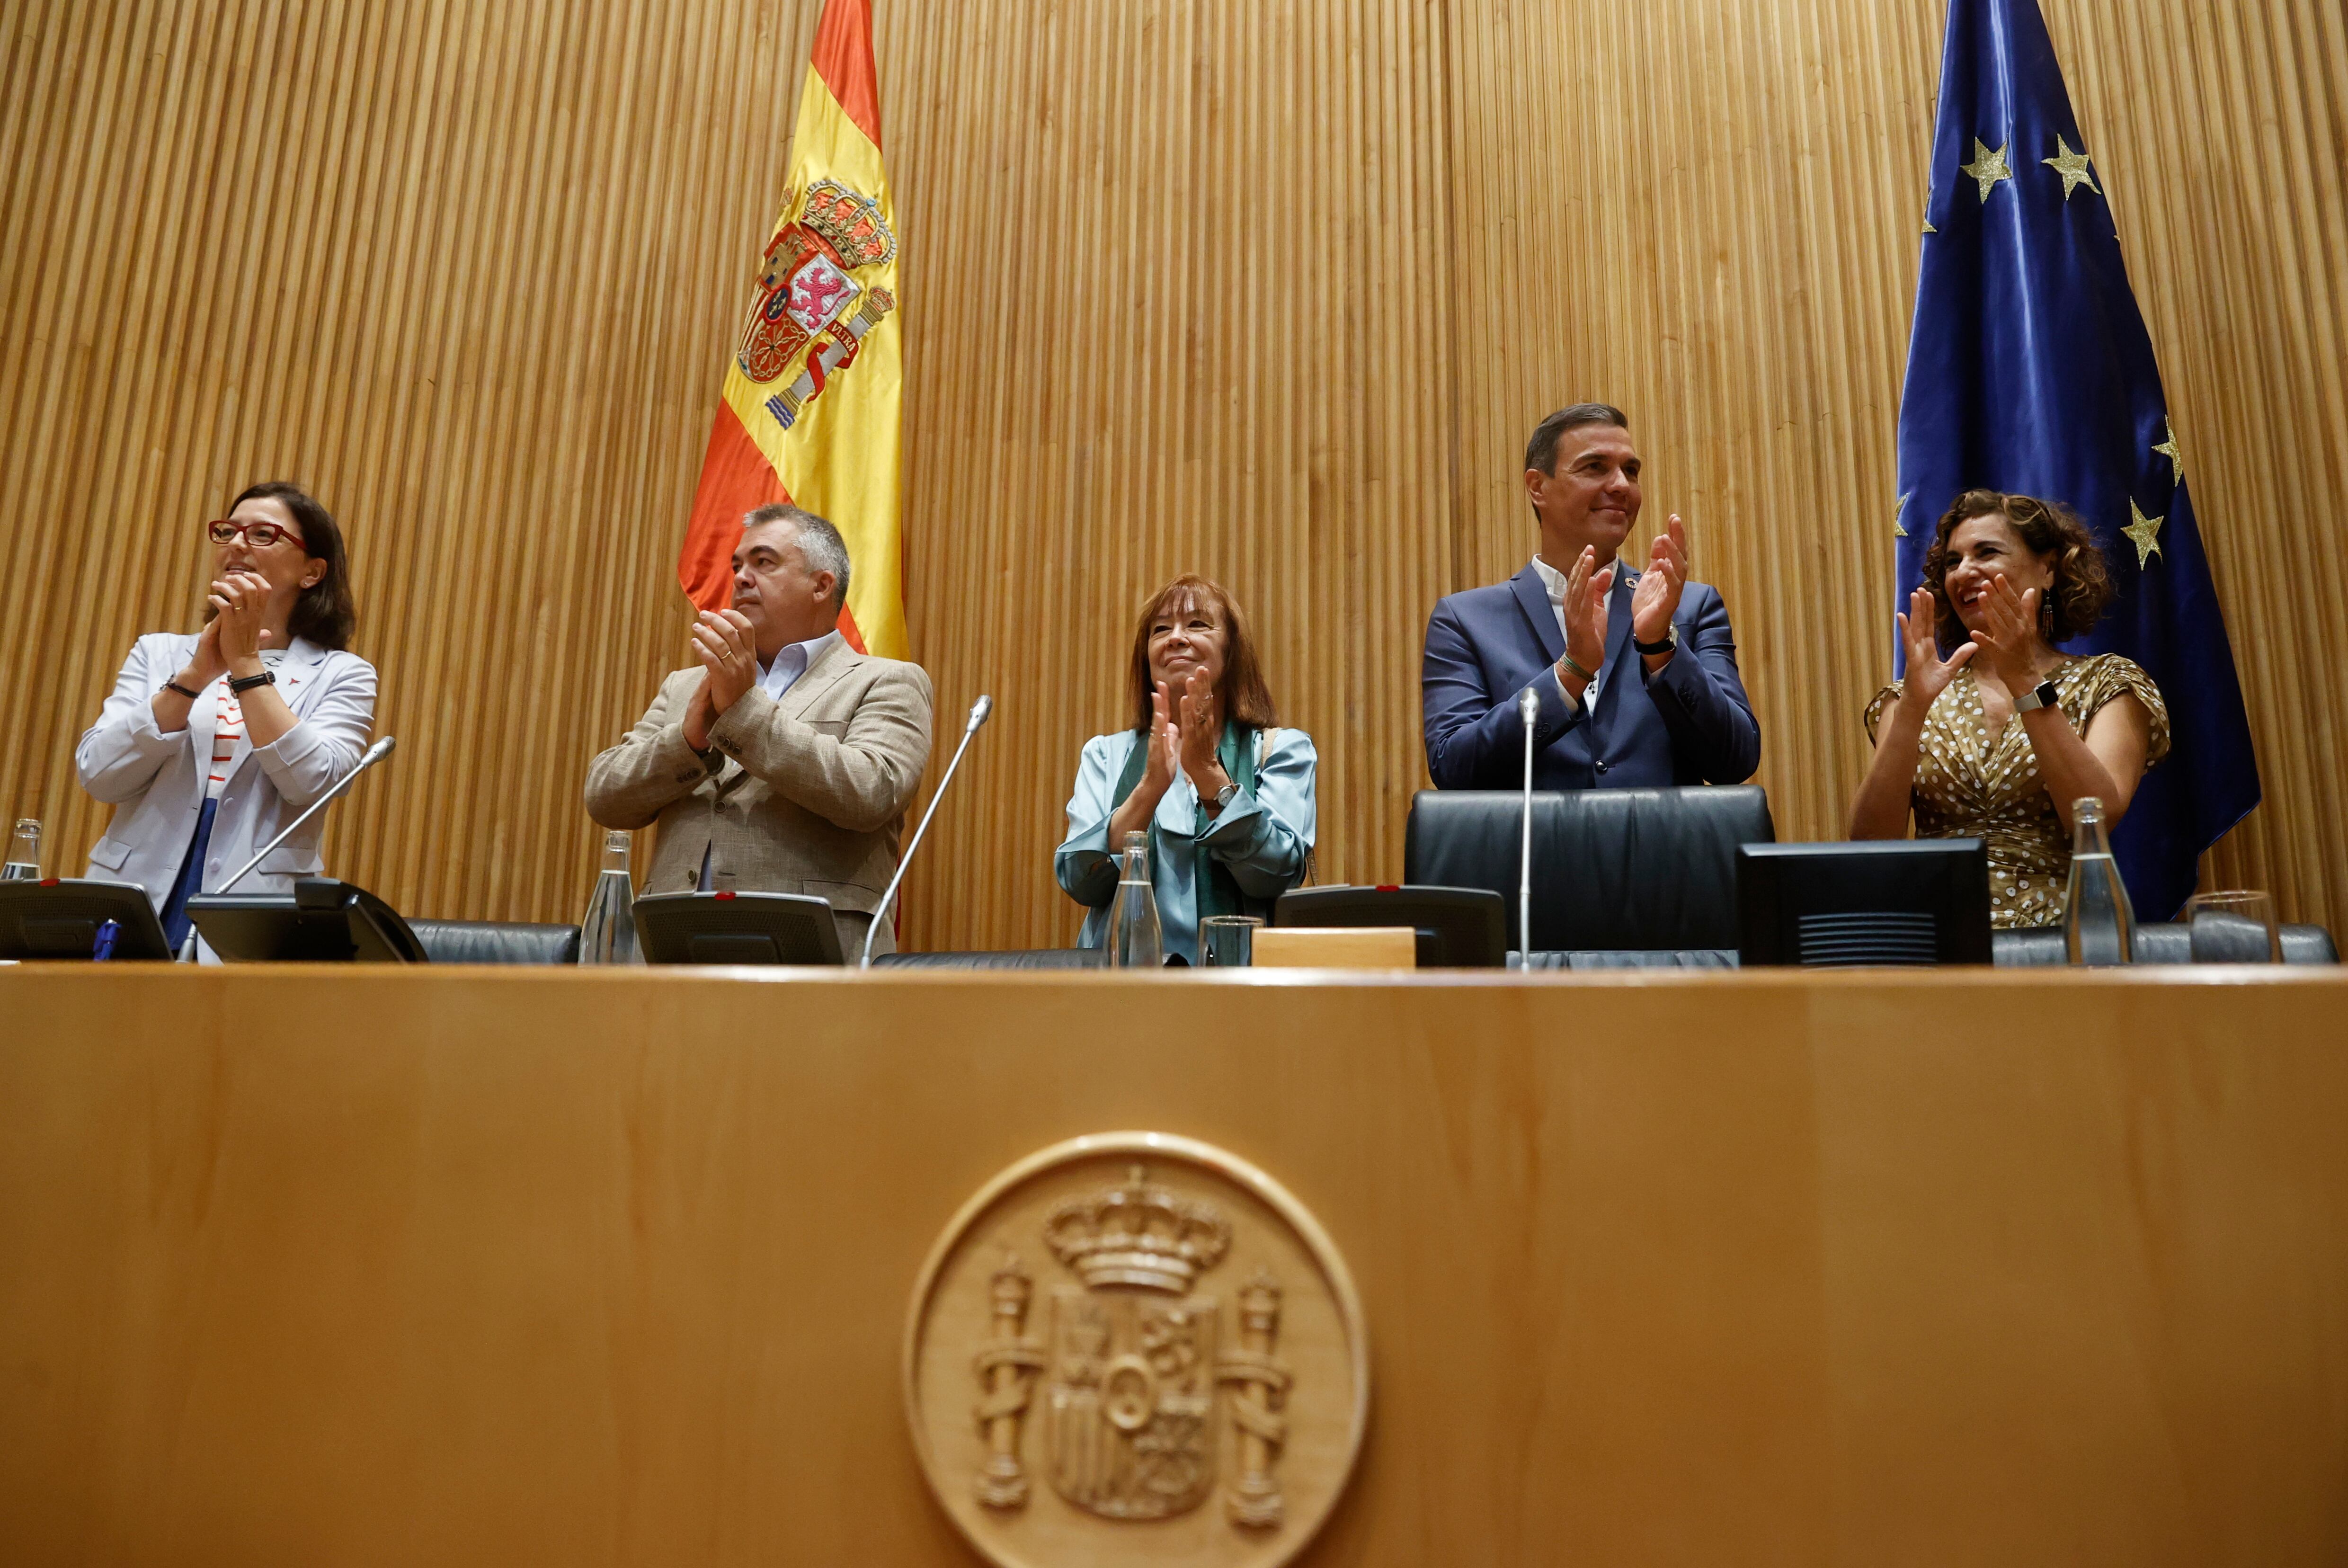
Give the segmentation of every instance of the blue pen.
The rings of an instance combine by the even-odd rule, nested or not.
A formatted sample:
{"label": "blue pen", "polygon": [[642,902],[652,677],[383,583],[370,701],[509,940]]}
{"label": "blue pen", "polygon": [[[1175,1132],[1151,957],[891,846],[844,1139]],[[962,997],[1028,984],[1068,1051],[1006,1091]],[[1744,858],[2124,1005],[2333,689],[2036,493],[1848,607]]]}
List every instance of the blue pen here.
{"label": "blue pen", "polygon": [[118,922],[108,918],[99,925],[96,933],[91,958],[95,961],[105,961],[112,958],[121,928]]}

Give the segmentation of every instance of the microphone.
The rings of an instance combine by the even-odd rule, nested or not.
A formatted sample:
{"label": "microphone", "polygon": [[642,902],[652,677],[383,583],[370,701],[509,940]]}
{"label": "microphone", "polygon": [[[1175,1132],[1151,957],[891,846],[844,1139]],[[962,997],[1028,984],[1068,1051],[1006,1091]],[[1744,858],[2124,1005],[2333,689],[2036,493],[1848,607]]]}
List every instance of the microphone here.
{"label": "microphone", "polygon": [[1529,914],[1531,881],[1532,804],[1536,726],[1541,703],[1535,686],[1528,686],[1520,695],[1518,707],[1524,724],[1525,740],[1523,787],[1522,835],[1519,898],[1519,968],[1521,973],[1529,969]]}
{"label": "microphone", "polygon": [[991,716],[993,700],[990,695],[981,695],[971,708],[962,739],[909,844],[901,859],[900,866],[873,913],[859,965],[860,969],[868,969],[871,965],[873,945],[880,926],[912,861],[915,853],[973,736]]}
{"label": "microphone", "polygon": [[265,846],[246,864],[213,892],[225,893],[231,890],[314,816],[347,790],[358,777],[392,752],[396,745],[396,738],[386,736],[373,744],[362,757],[355,768]]}

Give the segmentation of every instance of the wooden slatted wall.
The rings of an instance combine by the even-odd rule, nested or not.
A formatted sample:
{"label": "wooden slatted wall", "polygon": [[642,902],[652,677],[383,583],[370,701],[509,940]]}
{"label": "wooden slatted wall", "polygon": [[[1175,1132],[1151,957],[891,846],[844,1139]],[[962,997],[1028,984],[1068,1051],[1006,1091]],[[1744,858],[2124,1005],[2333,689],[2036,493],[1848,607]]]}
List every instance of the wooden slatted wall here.
{"label": "wooden slatted wall", "polygon": [[[1048,873],[1077,745],[1120,717],[1119,665],[1138,599],[1176,570],[1220,575],[1251,607],[1288,718],[1320,739],[1323,879],[1395,878],[1407,796],[1419,780],[1417,639],[1436,595],[1514,571],[1534,544],[1516,485],[1524,431],[1548,407],[1588,395],[1623,402],[1650,463],[1649,521],[1678,510],[1735,614],[1782,836],[1831,836],[1863,761],[1857,716],[1887,662],[1892,447],[1940,36],[1939,0],[1553,0],[1552,5],[1241,0],[877,0],[883,119],[906,244],[910,617],[940,692],[942,740],[981,689],[999,703],[911,884],[905,936],[919,947],[1065,943],[1076,919]],[[105,817],[73,787],[69,751],[138,630],[191,624],[200,576],[193,527],[250,478],[300,477],[345,519],[396,761],[337,810],[332,864],[415,913],[575,919],[595,843],[576,793],[582,770],[682,656],[683,606],[670,571],[747,275],[773,217],[815,0],[409,5],[36,1],[0,31],[0,806],[47,820],[50,865],[76,868]],[[2348,624],[2342,321],[2348,305],[2348,38],[2325,0],[2219,13],[2178,0],[2047,0],[2048,16],[2153,329],[2250,700],[2270,802],[2213,857],[2218,879],[2277,888],[2291,915],[2337,922],[2348,904],[2348,836],[2327,803],[2347,707],[2322,650]]]}

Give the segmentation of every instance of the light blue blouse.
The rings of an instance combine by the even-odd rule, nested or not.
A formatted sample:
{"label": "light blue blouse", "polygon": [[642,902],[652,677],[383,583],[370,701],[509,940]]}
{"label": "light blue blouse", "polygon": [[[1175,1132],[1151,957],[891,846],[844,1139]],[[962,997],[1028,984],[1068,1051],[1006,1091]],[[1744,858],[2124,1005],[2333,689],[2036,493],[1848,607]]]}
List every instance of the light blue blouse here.
{"label": "light blue blouse", "polygon": [[[1241,790],[1219,816],[1208,820],[1192,781],[1179,772],[1154,815],[1162,851],[1156,857],[1153,886],[1166,952],[1198,962],[1194,841],[1203,841],[1250,898],[1271,899],[1303,881],[1315,835],[1317,754],[1309,734],[1292,728],[1268,729],[1253,789]],[[1141,735],[1128,730],[1092,738],[1083,748],[1075,790],[1067,807],[1068,833],[1056,852],[1056,876],[1066,892],[1087,909],[1078,943],[1086,948],[1103,945],[1118,878],[1117,847],[1107,842],[1116,785]]]}

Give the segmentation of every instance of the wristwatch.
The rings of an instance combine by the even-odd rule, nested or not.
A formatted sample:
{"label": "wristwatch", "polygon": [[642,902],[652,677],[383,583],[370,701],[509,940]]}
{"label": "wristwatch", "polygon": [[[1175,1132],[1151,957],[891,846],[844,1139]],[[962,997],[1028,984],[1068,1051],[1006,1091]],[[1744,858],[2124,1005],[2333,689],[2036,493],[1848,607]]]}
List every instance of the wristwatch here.
{"label": "wristwatch", "polygon": [[232,678],[227,683],[231,694],[239,696],[256,687],[276,684],[273,671],[264,670],[258,675],[241,678]]}
{"label": "wristwatch", "polygon": [[1651,656],[1663,655],[1674,651],[1677,645],[1676,625],[1668,626],[1665,639],[1651,644],[1638,639],[1634,631],[1632,641],[1633,647],[1639,655]]}
{"label": "wristwatch", "polygon": [[2053,680],[2046,680],[2015,700],[2014,708],[2017,713],[2027,713],[2044,707],[2059,707],[2059,693]]}
{"label": "wristwatch", "polygon": [[1215,810],[1219,813],[1230,807],[1239,792],[1239,787],[1236,782],[1229,782],[1219,790],[1215,798]]}

